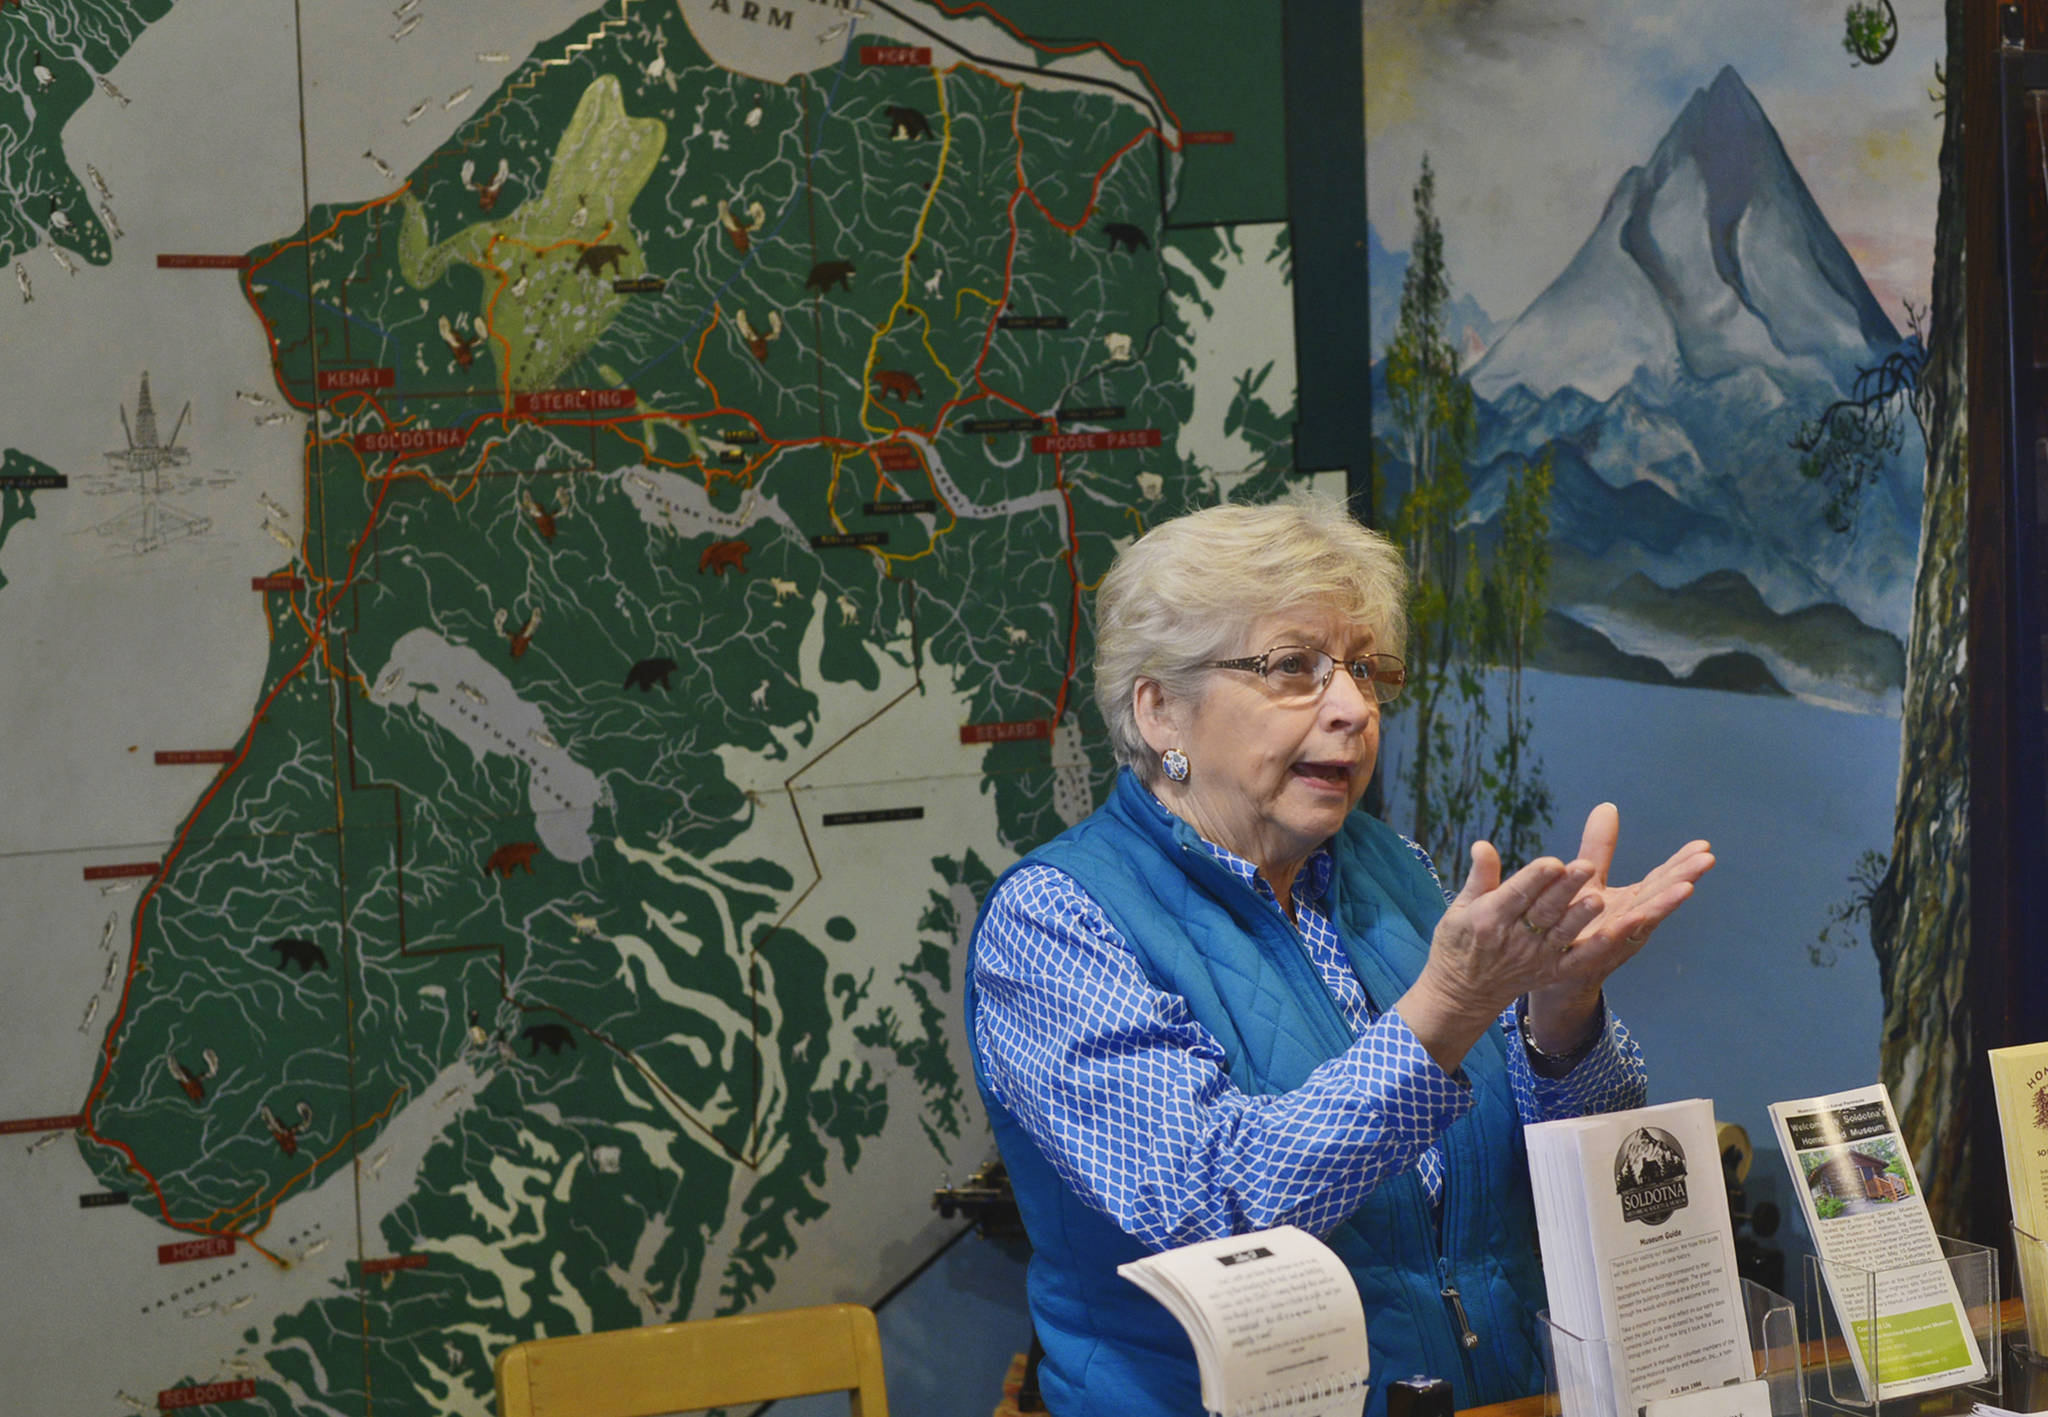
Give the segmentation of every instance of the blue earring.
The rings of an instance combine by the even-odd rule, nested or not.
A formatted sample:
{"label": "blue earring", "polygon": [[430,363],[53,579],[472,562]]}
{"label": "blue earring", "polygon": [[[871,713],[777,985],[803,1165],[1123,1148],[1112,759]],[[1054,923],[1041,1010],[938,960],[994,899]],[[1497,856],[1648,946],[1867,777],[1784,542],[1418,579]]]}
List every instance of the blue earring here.
{"label": "blue earring", "polygon": [[1162,755],[1161,764],[1167,777],[1178,783],[1187,781],[1190,773],[1190,764],[1185,754],[1176,747],[1165,751]]}

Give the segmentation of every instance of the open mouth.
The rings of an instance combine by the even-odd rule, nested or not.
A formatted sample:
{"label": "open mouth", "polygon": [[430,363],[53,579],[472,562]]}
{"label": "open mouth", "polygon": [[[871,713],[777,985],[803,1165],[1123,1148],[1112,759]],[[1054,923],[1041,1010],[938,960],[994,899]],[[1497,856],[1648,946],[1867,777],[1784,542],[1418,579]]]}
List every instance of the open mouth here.
{"label": "open mouth", "polygon": [[1294,774],[1311,780],[1340,785],[1348,784],[1351,772],[1348,764],[1336,763],[1304,762],[1293,765],[1292,770]]}

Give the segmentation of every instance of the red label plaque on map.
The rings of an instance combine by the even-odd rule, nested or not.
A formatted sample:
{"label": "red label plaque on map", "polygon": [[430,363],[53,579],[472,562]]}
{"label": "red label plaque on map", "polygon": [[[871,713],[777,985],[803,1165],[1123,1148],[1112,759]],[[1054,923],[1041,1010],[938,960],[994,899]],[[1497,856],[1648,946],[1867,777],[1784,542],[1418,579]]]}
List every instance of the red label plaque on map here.
{"label": "red label plaque on map", "polygon": [[224,765],[232,763],[237,756],[236,749],[214,749],[210,750],[157,750],[154,754],[154,762],[158,765]]}
{"label": "red label plaque on map", "polygon": [[1069,453],[1132,448],[1149,448],[1161,446],[1162,432],[1156,428],[1124,430],[1107,430],[1081,433],[1039,435],[1032,439],[1033,451],[1039,453]]}
{"label": "red label plaque on map", "polygon": [[422,1269],[428,1266],[429,1257],[423,1253],[403,1255],[364,1260],[361,1265],[362,1275],[369,1276],[407,1270]]}
{"label": "red label plaque on map", "polygon": [[239,1379],[234,1381],[206,1384],[161,1390],[157,1399],[159,1411],[173,1411],[233,1401],[252,1399],[256,1394],[256,1385],[253,1379]]}
{"label": "red label plaque on map", "polygon": [[1190,131],[1184,130],[1180,135],[1183,146],[1232,145],[1235,141],[1234,130],[1214,130]]}
{"label": "red label plaque on map", "polygon": [[866,66],[911,67],[929,67],[932,61],[932,51],[927,47],[897,46],[867,46],[860,50],[861,63]]}
{"label": "red label plaque on map", "polygon": [[882,470],[892,472],[915,472],[922,465],[915,449],[905,444],[884,444],[877,449],[877,457]]}
{"label": "red label plaque on map", "polygon": [[251,584],[252,590],[260,592],[270,592],[277,591],[294,592],[304,589],[305,582],[300,576],[287,574],[274,575],[252,578]]}
{"label": "red label plaque on map", "polygon": [[83,1127],[87,1121],[83,1114],[64,1115],[0,1121],[0,1135],[73,1130]]}
{"label": "red label plaque on map", "polygon": [[158,1250],[159,1265],[165,1265],[228,1256],[235,1253],[237,1243],[231,1236],[208,1236],[190,1241],[159,1245]]}
{"label": "red label plaque on map", "polygon": [[436,453],[458,447],[467,439],[467,431],[459,428],[406,427],[355,435],[353,442],[356,451],[366,453]]}
{"label": "red label plaque on map", "polygon": [[248,268],[251,259],[246,255],[191,253],[159,253],[156,259],[159,269],[222,269],[239,270]]}
{"label": "red label plaque on map", "polygon": [[637,402],[636,392],[629,388],[543,390],[517,394],[514,398],[514,411],[520,414],[604,412],[631,409]]}
{"label": "red label plaque on map", "polygon": [[1045,719],[965,724],[960,727],[959,736],[961,744],[976,744],[1005,741],[1047,739],[1051,738],[1051,722]]}
{"label": "red label plaque on map", "polygon": [[324,369],[316,373],[316,389],[329,392],[368,389],[395,388],[395,368],[385,367]]}
{"label": "red label plaque on map", "polygon": [[153,877],[159,873],[159,862],[147,862],[112,865],[90,866],[83,868],[83,879],[87,881],[107,880],[134,877]]}

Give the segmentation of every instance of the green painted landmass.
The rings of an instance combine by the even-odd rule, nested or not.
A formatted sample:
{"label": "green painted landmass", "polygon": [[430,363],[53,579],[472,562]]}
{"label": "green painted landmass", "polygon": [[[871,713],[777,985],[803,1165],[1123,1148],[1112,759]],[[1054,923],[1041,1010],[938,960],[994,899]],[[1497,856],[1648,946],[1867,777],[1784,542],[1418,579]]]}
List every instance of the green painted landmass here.
{"label": "green painted landmass", "polygon": [[[399,242],[399,265],[407,281],[419,288],[433,286],[457,262],[473,267],[482,275],[484,299],[462,328],[483,336],[480,351],[498,363],[514,392],[546,387],[600,343],[611,322],[633,297],[616,293],[612,282],[646,274],[645,259],[630,224],[625,219],[661,156],[667,126],[658,119],[633,119],[625,112],[618,78],[602,74],[584,91],[553,155],[541,188],[500,220],[477,223],[430,247],[425,207],[408,192]],[[492,182],[496,171],[477,177],[472,169],[471,181]]]}
{"label": "green painted landmass", "polygon": [[[0,260],[16,259],[42,245],[59,248],[98,266],[110,261],[113,236],[101,213],[113,204],[106,193],[81,184],[64,149],[63,130],[75,113],[104,84],[110,101],[129,102],[106,77],[146,28],[169,12],[171,0],[68,0],[62,5],[0,4],[0,131],[9,135],[0,157]],[[29,269],[36,280],[64,274],[55,264],[40,261]]]}
{"label": "green painted landmass", "polygon": [[[1281,7],[1277,5],[1202,6],[1199,16],[1177,13],[1171,21],[1147,4],[1076,7],[1071,0],[1004,0],[996,9],[1018,30],[1055,52],[1101,43],[1126,60],[1142,62],[1144,74],[1131,73],[1129,87],[1164,102],[1184,130],[1232,134],[1230,143],[1189,145],[1172,216],[1177,224],[1277,221],[1288,218]],[[1361,121],[1360,115],[1324,114],[1332,128]]]}
{"label": "green painted landmass", "polygon": [[[9,484],[11,479],[22,477],[51,477],[57,475],[55,469],[16,449],[10,448],[0,454],[0,551],[4,551],[9,535],[17,524],[35,517],[34,488]],[[0,590],[9,583],[4,571],[4,565],[0,565]]]}
{"label": "green painted landmass", "polygon": [[[533,1335],[743,1307],[767,1295],[837,1174],[858,1168],[895,1109],[911,1108],[940,1166],[968,1131],[971,1094],[952,1057],[964,889],[978,898],[994,874],[975,857],[907,868],[890,888],[929,892],[916,937],[882,970],[834,971],[855,923],[829,917],[819,941],[787,923],[808,867],[752,855],[747,832],[768,809],[728,777],[723,752],[785,757],[811,740],[829,683],[879,684],[878,660],[908,666],[910,618],[925,674],[949,671],[975,722],[1054,717],[1082,733],[1098,792],[1109,766],[1084,678],[1093,644],[1075,607],[1131,534],[1207,495],[1174,446],[1191,412],[1189,336],[1168,298],[1168,242],[1200,270],[1221,269],[1216,232],[1167,232],[1151,153],[1140,113],[1100,94],[1014,88],[985,73],[846,65],[775,88],[712,67],[674,10],[613,8],[537,54],[499,100],[414,173],[404,199],[313,215],[306,233],[257,252],[252,284],[288,389],[326,406],[315,456],[309,591],[273,593],[264,714],[249,756],[195,815],[142,911],[141,960],[92,1126],[132,1150],[178,1222],[264,1237],[268,1207],[350,1164],[375,1167],[385,1120],[465,1060],[485,1078],[425,1154],[418,1184],[371,1241],[376,1252],[429,1254],[429,1265],[312,1305],[281,1323],[270,1359],[287,1379],[347,1409],[463,1410],[484,1399],[496,1350]],[[535,272],[513,312],[533,333],[511,352],[511,385],[634,389],[632,410],[548,421],[507,416],[492,356],[452,362],[444,335],[490,308],[506,246],[596,240],[628,252],[596,288],[575,271]],[[528,732],[480,751],[411,697],[432,694],[481,723],[506,710],[499,679],[603,791],[585,811],[536,789]],[[989,749],[982,782],[1005,840],[1020,847],[1060,830],[1046,743],[1014,740]],[[1160,447],[1051,456],[963,421],[1085,405],[1123,408],[1108,427],[1160,429]],[[1249,373],[1231,418],[1268,461],[1240,496],[1277,492],[1287,443]],[[454,451],[392,455],[352,450],[387,423],[474,429]],[[385,679],[402,639],[425,629],[457,656],[436,684]],[[314,354],[397,371],[371,399],[316,391]],[[926,430],[940,466],[885,471],[874,450],[906,425]],[[111,1147],[87,1147],[101,1177],[159,1205]],[[697,484],[693,509],[650,515],[654,478]],[[476,184],[504,162],[503,216],[481,222]],[[176,1082],[210,1047],[220,1062],[197,1102]],[[868,515],[869,501],[941,500],[935,517]],[[891,141],[889,107],[926,114],[930,136]],[[997,309],[1064,318],[1065,328],[993,329]],[[815,549],[812,535],[886,532],[887,546]],[[1112,250],[1107,220],[1141,224],[1148,247]],[[612,296],[611,275],[664,279],[660,294]],[[818,683],[795,677],[807,644],[821,644]],[[758,219],[743,250],[717,212]],[[258,1402],[287,1411],[289,1389],[263,1382]],[[736,540],[744,563],[718,568],[716,546]],[[693,112],[691,127],[630,115]]]}

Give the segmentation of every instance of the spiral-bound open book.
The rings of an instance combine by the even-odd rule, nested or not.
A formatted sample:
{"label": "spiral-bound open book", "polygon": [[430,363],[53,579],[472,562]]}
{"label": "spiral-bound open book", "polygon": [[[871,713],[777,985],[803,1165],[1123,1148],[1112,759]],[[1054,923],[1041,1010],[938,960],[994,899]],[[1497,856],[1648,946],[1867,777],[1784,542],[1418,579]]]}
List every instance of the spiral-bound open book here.
{"label": "spiral-bound open book", "polygon": [[1368,1359],[1364,1314],[1355,1282],[1338,1256],[1314,1236],[1293,1226],[1282,1227],[1176,1248],[1119,1266],[1119,1272],[1162,1303],[1186,1329],[1198,1360],[1204,1409],[1218,1417],[1247,1417],[1284,1411],[1287,1417],[1356,1417],[1365,1400]]}

